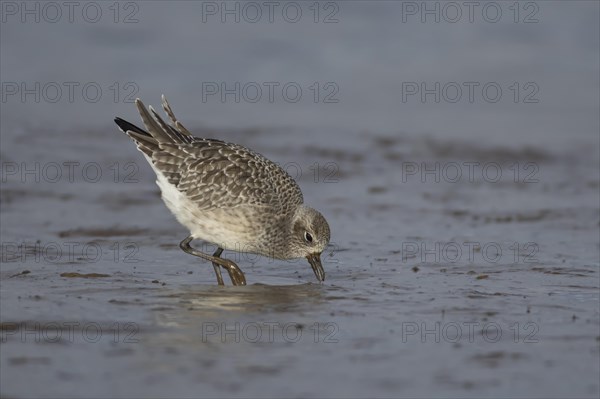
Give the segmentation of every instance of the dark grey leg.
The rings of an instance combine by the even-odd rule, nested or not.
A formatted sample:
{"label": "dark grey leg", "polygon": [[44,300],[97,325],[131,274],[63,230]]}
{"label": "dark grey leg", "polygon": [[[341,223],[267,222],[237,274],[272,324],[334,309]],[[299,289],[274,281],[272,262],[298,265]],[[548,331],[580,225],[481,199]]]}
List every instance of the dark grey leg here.
{"label": "dark grey leg", "polygon": [[[224,285],[224,283],[221,272],[220,266],[216,262],[212,262],[216,275],[218,282],[219,285]],[[214,252],[213,257],[219,258],[223,251],[223,249],[219,247],[219,248]]]}
{"label": "dark grey leg", "polygon": [[[192,255],[200,257],[213,263],[213,267],[217,267],[216,264],[225,268],[228,272],[233,285],[246,285],[245,277],[243,273],[235,263],[227,259],[220,258],[219,256],[222,252],[222,248],[218,248],[214,256],[210,256],[191,247],[189,243],[193,240],[193,236],[189,236],[180,243],[180,248],[185,252]],[[218,284],[223,284],[222,277],[219,282],[220,273],[220,269],[217,275]]]}

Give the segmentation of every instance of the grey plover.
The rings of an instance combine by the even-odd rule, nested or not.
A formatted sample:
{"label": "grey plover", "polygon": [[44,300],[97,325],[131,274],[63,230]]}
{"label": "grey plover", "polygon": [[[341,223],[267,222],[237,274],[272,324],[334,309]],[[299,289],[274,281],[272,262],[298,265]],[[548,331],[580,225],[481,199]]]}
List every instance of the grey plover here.
{"label": "grey plover", "polygon": [[[304,205],[302,192],[292,177],[277,165],[263,156],[243,146],[214,139],[194,137],[176,118],[163,94],[162,106],[171,123],[166,123],[151,106],[147,109],[139,98],[135,101],[146,131],[118,117],[114,120],[121,130],[133,139],[156,173],[163,200],[179,222],[190,230],[190,235],[180,243],[180,248],[185,252],[212,262],[219,286],[224,284],[220,267],[224,267],[228,272],[233,285],[245,285],[246,281],[243,273],[233,261],[221,257],[223,250],[241,250],[283,260],[306,257],[319,281],[324,281],[325,274],[319,257],[330,241],[329,225],[321,213]],[[190,242],[196,238],[218,245],[212,256],[191,247]]]}

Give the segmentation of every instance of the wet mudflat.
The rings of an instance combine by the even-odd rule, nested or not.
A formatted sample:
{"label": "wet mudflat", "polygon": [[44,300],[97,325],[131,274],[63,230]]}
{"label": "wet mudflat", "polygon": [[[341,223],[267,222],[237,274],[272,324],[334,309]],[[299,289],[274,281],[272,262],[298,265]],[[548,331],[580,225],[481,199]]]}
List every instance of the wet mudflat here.
{"label": "wet mudflat", "polygon": [[[67,162],[75,150],[79,159],[97,163],[104,174],[94,183],[91,175],[74,175],[74,180],[32,182],[10,175],[2,189],[1,345],[2,393],[8,397],[159,396],[289,397],[432,396],[469,397],[496,396],[594,397],[598,395],[599,322],[598,303],[598,179],[593,151],[575,158],[571,153],[530,152],[502,147],[453,146],[418,137],[339,132],[340,146],[283,147],[278,141],[287,131],[216,131],[220,138],[249,145],[283,164],[293,162],[307,202],[322,210],[332,225],[332,244],[323,257],[327,280],[318,285],[306,260],[283,262],[246,253],[225,253],[246,272],[248,287],[217,287],[211,265],[182,253],[177,244],[186,234],[162,204],[149,167],[122,136],[108,141],[93,132],[86,133],[88,148],[64,147],[78,132],[52,132],[51,137],[61,137],[60,144],[37,132],[27,132],[10,143],[15,152],[34,142],[39,149],[30,155],[40,162]],[[474,174],[457,182],[453,175],[421,175],[420,169],[476,161],[501,164],[505,176],[496,182],[494,175]],[[311,141],[319,131],[302,131],[303,140]],[[129,177],[122,174],[127,163],[134,171]],[[520,167],[518,180],[508,171]],[[450,148],[442,155],[437,147]],[[310,167],[319,165],[319,176]]]}
{"label": "wet mudflat", "polygon": [[[251,8],[260,2],[88,2],[74,7],[73,22],[64,2],[4,2],[0,38],[2,96],[0,114],[0,398],[64,397],[458,397],[597,397],[600,393],[600,278],[599,31],[597,2],[482,2],[472,15],[463,2],[320,2],[296,2],[303,10],[301,21],[291,23],[278,7],[272,24],[264,7],[261,21],[225,19],[205,7]],[[132,100],[137,97],[156,107],[163,92],[181,121],[197,135],[241,143],[280,163],[301,185],[306,203],[323,212],[332,227],[332,243],[323,255],[326,283],[318,285],[307,260],[283,262],[246,253],[224,252],[246,273],[247,287],[217,287],[212,265],[183,253],[177,244],[188,235],[162,203],[150,166],[112,122],[115,115],[139,124]],[[194,246],[212,253],[212,245],[195,241]],[[102,12],[99,22],[89,21],[98,6]],[[440,10],[439,19],[423,8]],[[461,20],[452,19],[460,6]],[[263,97],[254,101],[257,86]]]}

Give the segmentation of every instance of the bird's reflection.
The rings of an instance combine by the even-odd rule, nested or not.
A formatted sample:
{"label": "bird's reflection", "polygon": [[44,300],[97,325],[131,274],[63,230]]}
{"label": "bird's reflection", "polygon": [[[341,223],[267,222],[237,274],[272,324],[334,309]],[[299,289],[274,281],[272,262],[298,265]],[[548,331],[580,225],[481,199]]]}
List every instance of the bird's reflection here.
{"label": "bird's reflection", "polygon": [[299,285],[270,285],[256,284],[244,287],[193,285],[181,287],[162,296],[162,305],[168,305],[157,308],[155,314],[157,324],[164,327],[191,327],[195,324],[214,319],[225,320],[251,320],[259,318],[272,317],[279,318],[294,315],[317,308],[325,302],[324,298],[326,290],[324,285],[308,283]]}

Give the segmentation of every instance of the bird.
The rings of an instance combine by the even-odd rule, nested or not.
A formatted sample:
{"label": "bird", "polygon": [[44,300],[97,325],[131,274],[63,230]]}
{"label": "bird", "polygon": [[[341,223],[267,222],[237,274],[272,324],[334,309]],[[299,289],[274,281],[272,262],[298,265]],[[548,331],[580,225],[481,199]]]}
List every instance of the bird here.
{"label": "bird", "polygon": [[[232,285],[246,285],[245,275],[236,263],[221,256],[224,250],[238,250],[242,248],[248,252],[282,260],[306,258],[319,282],[326,280],[321,260],[321,254],[330,242],[330,230],[328,222],[320,212],[304,204],[302,191],[294,179],[282,168],[262,155],[243,146],[216,139],[194,137],[175,116],[166,98],[162,94],[162,107],[170,123],[165,122],[151,106],[147,108],[139,98],[134,100],[145,130],[117,116],[114,120],[120,130],[133,140],[155,172],[162,199],[177,221],[189,230],[189,235],[178,244],[184,252],[211,262],[216,275],[218,285],[224,285],[221,268],[228,272]],[[195,238],[217,245],[217,250],[211,255],[200,251],[189,245]]]}

